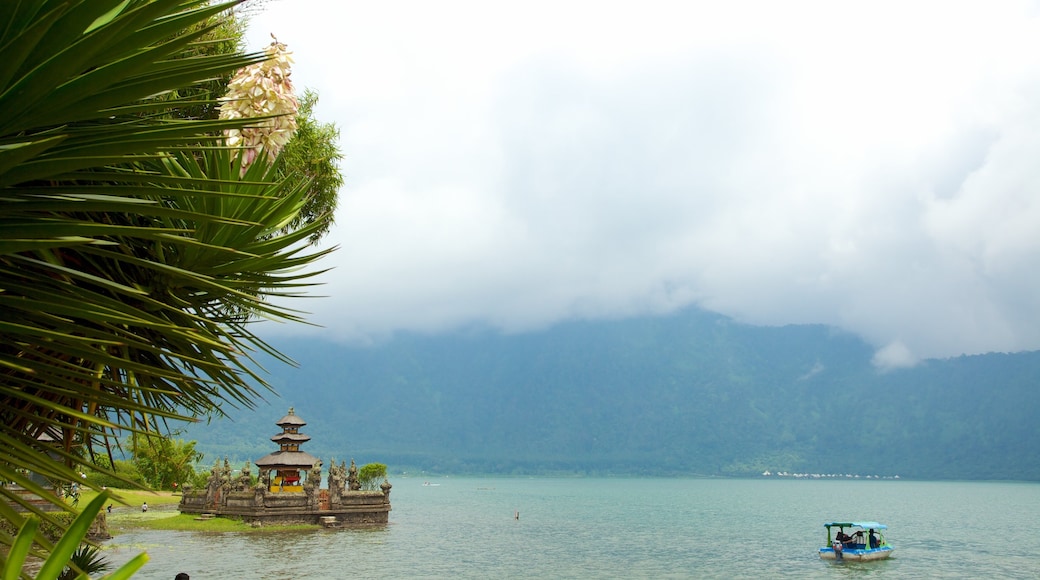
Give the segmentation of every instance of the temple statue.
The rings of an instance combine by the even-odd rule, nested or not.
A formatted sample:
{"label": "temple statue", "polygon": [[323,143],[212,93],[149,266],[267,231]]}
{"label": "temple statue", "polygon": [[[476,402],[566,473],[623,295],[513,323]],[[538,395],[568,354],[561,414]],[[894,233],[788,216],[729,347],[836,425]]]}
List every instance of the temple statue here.
{"label": "temple statue", "polygon": [[315,489],[319,489],[321,485],[322,470],[321,469],[322,464],[320,461],[316,461],[308,474],[305,484],[305,488],[308,487]]}
{"label": "temple statue", "polygon": [[241,492],[249,490],[252,488],[252,481],[249,462],[247,461],[241,472],[240,476],[236,480],[234,487],[235,491]]}
{"label": "temple statue", "polygon": [[321,461],[316,461],[309,472],[306,480],[304,484],[304,491],[308,498],[308,502],[313,509],[317,509],[320,502],[321,472]]}
{"label": "temple statue", "polygon": [[354,459],[352,458],[350,467],[348,480],[349,484],[349,489],[352,491],[357,491],[361,489],[360,481],[358,475],[358,470],[355,463]]}
{"label": "temple statue", "polygon": [[220,473],[220,501],[221,505],[227,505],[228,496],[233,488],[231,477],[231,470],[228,458],[229,457],[225,456],[223,466]]}
{"label": "temple statue", "polygon": [[219,460],[215,460],[214,465],[207,480],[206,495],[206,500],[207,504],[215,504],[219,496],[219,485],[220,479]]}
{"label": "temple statue", "polygon": [[264,499],[269,490],[269,486],[264,483],[264,477],[260,477],[253,489],[254,497],[253,501],[255,508],[262,510],[265,506],[265,502]]}
{"label": "temple statue", "polygon": [[339,505],[342,495],[345,491],[346,477],[346,466],[345,461],[338,466],[334,458],[330,468],[328,481],[329,497],[330,505],[334,506]]}

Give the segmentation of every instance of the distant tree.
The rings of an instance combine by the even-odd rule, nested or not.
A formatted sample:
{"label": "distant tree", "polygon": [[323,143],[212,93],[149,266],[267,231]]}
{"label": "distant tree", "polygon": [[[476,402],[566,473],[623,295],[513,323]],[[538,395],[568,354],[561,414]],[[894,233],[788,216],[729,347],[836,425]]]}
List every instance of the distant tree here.
{"label": "distant tree", "polygon": [[207,485],[210,474],[210,472],[203,470],[195,470],[192,479],[184,481],[183,484],[190,484],[193,488],[200,489],[198,488],[204,489]]}
{"label": "distant tree", "polygon": [[113,467],[106,454],[95,457],[93,465],[83,468],[89,482],[96,487],[104,487],[121,488],[137,486],[147,486],[147,482],[138,469],[136,463],[129,459],[116,459]]}
{"label": "distant tree", "polygon": [[379,489],[380,482],[387,477],[387,465],[379,463],[370,463],[361,467],[359,471],[359,480],[363,490],[374,490]]}
{"label": "distant tree", "polygon": [[299,99],[299,108],[297,114],[297,129],[292,139],[281,152],[275,165],[278,175],[293,185],[303,185],[307,188],[306,200],[302,209],[285,230],[292,231],[306,224],[319,223],[310,238],[311,243],[317,241],[327,234],[332,225],[339,190],[343,184],[343,178],[338,164],[342,157],[338,147],[339,130],[335,124],[319,122],[314,116],[314,108],[318,101],[318,93],[307,88]]}
{"label": "distant tree", "polygon": [[202,460],[202,454],[195,450],[196,442],[159,435],[147,436],[136,434],[131,437],[132,461],[147,483],[156,489],[172,489],[175,484],[179,485],[184,482],[193,482],[195,478],[194,465]]}

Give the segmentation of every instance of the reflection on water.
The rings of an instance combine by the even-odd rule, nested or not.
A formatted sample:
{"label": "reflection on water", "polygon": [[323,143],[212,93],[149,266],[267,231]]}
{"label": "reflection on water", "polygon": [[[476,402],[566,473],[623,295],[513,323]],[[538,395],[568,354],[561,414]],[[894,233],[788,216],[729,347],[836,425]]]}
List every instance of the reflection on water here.
{"label": "reflection on water", "polygon": [[[136,578],[170,579],[181,570],[195,579],[245,576],[264,579],[376,577],[385,578],[691,578],[823,578],[872,577],[899,578],[1037,578],[1040,559],[1028,545],[1008,541],[1008,530],[1026,529],[1040,518],[1040,484],[934,483],[898,481],[802,481],[678,479],[486,479],[453,478],[438,480],[441,486],[423,486],[421,480],[396,480],[389,525],[371,528],[251,534],[139,531],[123,534],[108,543],[110,557],[119,564],[145,549],[153,559]],[[885,562],[836,564],[819,560],[815,551],[824,541],[823,522],[843,518],[879,520],[891,526],[886,536],[896,547],[895,557]]]}

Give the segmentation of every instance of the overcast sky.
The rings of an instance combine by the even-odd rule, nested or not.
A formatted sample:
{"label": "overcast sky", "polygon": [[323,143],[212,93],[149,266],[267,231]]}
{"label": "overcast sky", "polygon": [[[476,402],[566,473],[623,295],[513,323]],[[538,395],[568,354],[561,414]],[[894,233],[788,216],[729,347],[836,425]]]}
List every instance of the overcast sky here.
{"label": "overcast sky", "polygon": [[[1040,7],[1037,2],[793,1],[430,1],[278,0],[250,18],[250,49],[261,50],[274,34],[295,53],[294,83],[319,91],[318,117],[340,127],[345,181],[330,243],[338,244],[316,299],[295,303],[325,327],[314,334],[344,340],[376,340],[398,330],[439,332],[481,324],[517,333],[569,320],[665,313],[694,304],[752,324],[824,323],[852,331],[877,347],[879,365],[909,364],[924,357],[1040,349]],[[306,332],[286,325],[275,332]]]}

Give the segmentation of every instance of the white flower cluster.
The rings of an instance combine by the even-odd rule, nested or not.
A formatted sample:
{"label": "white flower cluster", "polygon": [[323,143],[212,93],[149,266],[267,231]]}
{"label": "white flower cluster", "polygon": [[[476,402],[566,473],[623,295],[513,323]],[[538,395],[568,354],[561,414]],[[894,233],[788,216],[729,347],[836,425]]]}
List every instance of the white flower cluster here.
{"label": "white flower cluster", "polygon": [[266,50],[268,57],[265,61],[240,69],[229,83],[227,96],[221,98],[220,119],[234,119],[273,116],[246,128],[225,131],[228,146],[243,148],[243,172],[263,150],[272,162],[281,150],[291,139],[297,128],[298,103],[290,80],[292,59],[285,45],[275,40]]}

